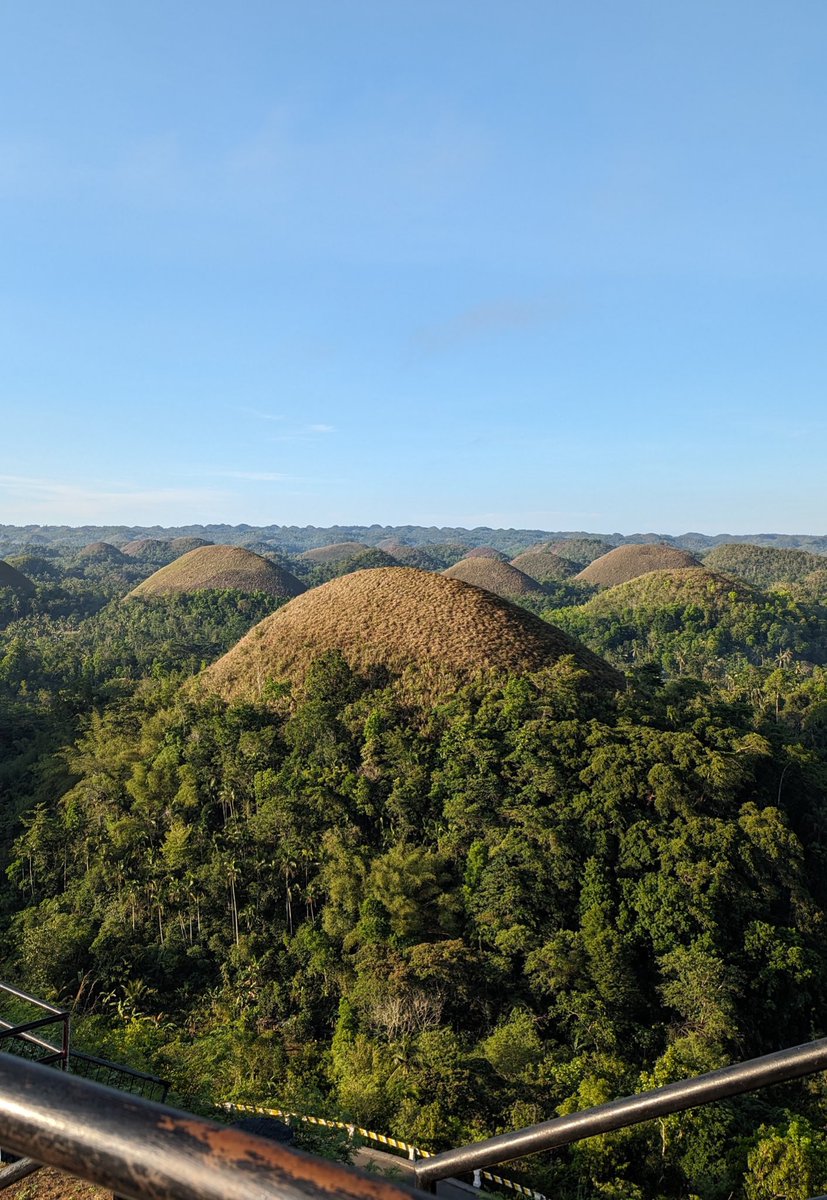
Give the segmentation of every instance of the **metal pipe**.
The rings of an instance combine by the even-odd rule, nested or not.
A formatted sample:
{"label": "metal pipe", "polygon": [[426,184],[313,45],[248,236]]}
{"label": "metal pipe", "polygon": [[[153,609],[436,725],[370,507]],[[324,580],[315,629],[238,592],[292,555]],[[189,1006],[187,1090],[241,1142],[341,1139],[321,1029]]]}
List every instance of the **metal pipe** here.
{"label": "metal pipe", "polygon": [[63,1017],[68,1015],[67,1010],[61,1009],[47,1003],[33,996],[22,990],[5,983],[0,983],[0,991],[8,994],[51,1013]]}
{"label": "metal pipe", "polygon": [[553,1149],[593,1136],[775,1084],[782,1083],[827,1069],[827,1042],[825,1038],[717,1070],[692,1079],[679,1081],[638,1095],[618,1099],[581,1112],[550,1120],[524,1129],[490,1138],[474,1144],[443,1152],[416,1163],[416,1178],[418,1186],[427,1186],[440,1179],[467,1173],[527,1155]]}
{"label": "metal pipe", "polygon": [[43,1049],[49,1050],[56,1058],[61,1057],[62,1051],[53,1044],[32,1034],[24,1032],[20,1032],[19,1027],[13,1026],[0,1018],[0,1041],[5,1037],[18,1037],[22,1040],[33,1044]]}
{"label": "metal pipe", "polygon": [[240,1131],[8,1055],[0,1054],[0,1145],[93,1182],[129,1200],[400,1200],[427,1199],[420,1192]]}

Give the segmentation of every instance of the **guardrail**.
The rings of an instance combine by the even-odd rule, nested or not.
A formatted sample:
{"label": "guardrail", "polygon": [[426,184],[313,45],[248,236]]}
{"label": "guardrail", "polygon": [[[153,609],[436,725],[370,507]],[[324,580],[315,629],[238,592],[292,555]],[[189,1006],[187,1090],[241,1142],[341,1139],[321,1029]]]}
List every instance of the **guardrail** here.
{"label": "guardrail", "polygon": [[[32,1055],[38,1055],[35,1061],[56,1064],[63,1070],[67,1069],[69,1054],[69,1013],[8,984],[0,983],[0,992],[48,1014],[44,1017],[13,1024],[0,1018],[0,1050],[4,1049],[4,1043],[16,1041],[21,1042]],[[61,1024],[61,1046],[57,1047],[39,1036],[34,1031],[48,1028],[56,1024]]]}
{"label": "guardrail", "polygon": [[423,1193],[340,1164],[308,1155],[271,1141],[238,1131],[14,1056],[0,1053],[0,1143],[40,1164],[56,1167],[107,1189],[126,1200],[380,1200],[427,1200]]}
{"label": "guardrail", "polygon": [[827,1042],[826,1038],[747,1061],[633,1096],[621,1098],[581,1112],[550,1120],[524,1129],[490,1138],[474,1144],[442,1152],[415,1165],[416,1179],[419,1187],[430,1188],[440,1179],[469,1173],[518,1158],[561,1147],[580,1140],[773,1085],[786,1082],[827,1069]]}

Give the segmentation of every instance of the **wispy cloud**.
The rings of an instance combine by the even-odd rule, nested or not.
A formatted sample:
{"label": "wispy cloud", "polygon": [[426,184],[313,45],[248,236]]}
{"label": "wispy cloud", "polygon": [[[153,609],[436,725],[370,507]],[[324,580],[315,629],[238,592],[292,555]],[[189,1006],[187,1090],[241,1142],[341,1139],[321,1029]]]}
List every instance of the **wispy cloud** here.
{"label": "wispy cloud", "polygon": [[335,428],[333,425],[322,423],[314,423],[316,424],[311,424],[307,427],[309,432],[325,434],[335,432]]}
{"label": "wispy cloud", "polygon": [[131,486],[103,483],[96,485],[80,485],[60,480],[0,473],[0,489],[4,494],[4,512],[28,523],[37,518],[54,523],[96,521],[102,523],[136,522],[143,515],[152,515],[175,508],[188,514],[194,511],[212,511],[228,498],[228,493],[207,487]]}
{"label": "wispy cloud", "polygon": [[421,351],[431,352],[450,349],[467,342],[508,333],[525,331],[555,322],[560,319],[564,311],[563,306],[547,300],[529,300],[525,301],[502,301],[472,306],[458,313],[454,317],[434,325],[421,328],[414,336],[414,345]]}
{"label": "wispy cloud", "polygon": [[278,472],[264,471],[234,470],[207,470],[196,473],[216,478],[225,478],[246,481],[271,482],[284,482],[293,480],[297,477]]}
{"label": "wispy cloud", "polygon": [[285,420],[284,416],[276,414],[267,413],[257,409],[244,406],[239,411],[260,420],[271,422],[281,422]]}

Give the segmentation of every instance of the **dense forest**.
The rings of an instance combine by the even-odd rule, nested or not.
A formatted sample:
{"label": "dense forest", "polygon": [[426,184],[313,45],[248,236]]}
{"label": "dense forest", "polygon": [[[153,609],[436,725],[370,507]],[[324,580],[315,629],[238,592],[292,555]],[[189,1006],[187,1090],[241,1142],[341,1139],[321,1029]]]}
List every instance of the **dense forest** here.
{"label": "dense forest", "polygon": [[[232,1099],[357,1121],[434,1151],[827,1034],[827,588],[812,549],[744,546],[688,568],[651,571],[603,589],[570,577],[515,601],[622,670],[626,686],[612,687],[564,654],[536,670],[494,670],[483,660],[460,679],[365,664],[327,647],[298,679],[263,675],[255,692],[229,702],[209,687],[200,672],[290,600],[264,591],[210,587],[129,597],[135,587],[194,546],[201,531],[181,530],[191,541],[172,550],[164,531],[143,531],[155,545],[80,553],[79,532],[11,541],[0,589],[0,977],[72,1006],[77,1040],[92,1050],[170,1078],[178,1102],[203,1111]],[[591,1140],[514,1166],[524,1181],[562,1198],[803,1200],[827,1188],[827,1088],[820,1077]],[[261,556],[313,589],[346,571],[385,569],[402,555],[373,537],[353,553],[302,558],[314,537],[269,539],[248,531]],[[401,530],[380,530],[424,551],[414,565],[442,571],[472,546],[496,545],[498,537],[433,531],[433,551]],[[512,555],[553,534],[527,534],[509,541]]]}

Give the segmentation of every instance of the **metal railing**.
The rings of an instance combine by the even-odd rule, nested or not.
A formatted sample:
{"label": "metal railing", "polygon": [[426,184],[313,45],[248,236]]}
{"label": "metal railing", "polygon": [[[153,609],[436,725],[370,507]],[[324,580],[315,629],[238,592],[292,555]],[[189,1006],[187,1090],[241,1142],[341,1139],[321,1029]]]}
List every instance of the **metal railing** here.
{"label": "metal railing", "polygon": [[533,1126],[437,1154],[416,1164],[416,1179],[419,1187],[430,1188],[440,1179],[469,1173],[518,1158],[558,1148],[589,1137],[610,1132],[656,1118],[708,1104],[776,1084],[784,1083],[827,1069],[827,1042],[825,1038],[727,1067],[690,1079],[678,1081],[638,1095],[620,1098],[584,1111],[543,1122]]}
{"label": "metal railing", "polygon": [[[164,1102],[169,1090],[168,1082],[154,1075],[74,1049],[70,1046],[70,1014],[11,985],[0,982],[0,993],[50,1014],[45,1017],[16,1024],[0,1018],[0,1050],[47,1064],[55,1065],[70,1072],[145,1098]],[[61,1045],[57,1046],[33,1031],[47,1028],[57,1022],[61,1023]]]}
{"label": "metal railing", "polygon": [[36,1163],[57,1167],[129,1200],[382,1200],[427,1200],[423,1193],[326,1159],[319,1159],[276,1143],[149,1101],[0,1052],[0,1142]]}
{"label": "metal railing", "polygon": [[[0,1018],[0,1050],[9,1049],[16,1041],[15,1049],[25,1053],[39,1062],[57,1064],[63,1071],[67,1069],[69,1057],[69,1013],[8,984],[0,983],[0,992],[48,1014],[43,1017],[14,1024]],[[35,1031],[46,1029],[56,1024],[61,1024],[61,1044],[59,1048],[38,1035]]]}

